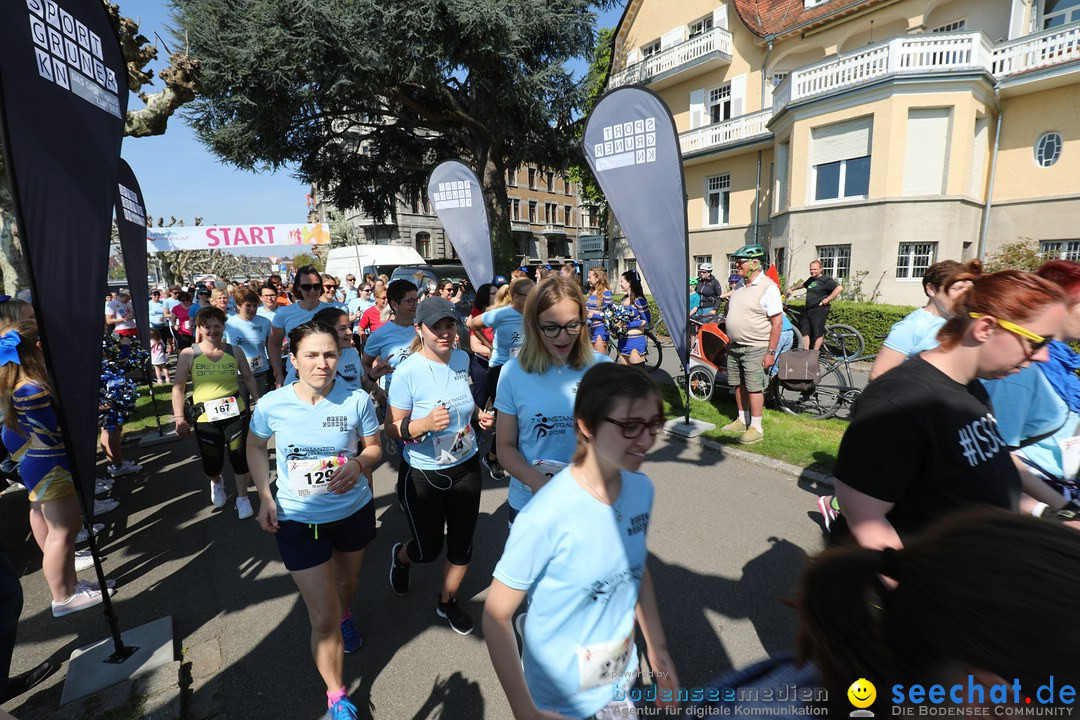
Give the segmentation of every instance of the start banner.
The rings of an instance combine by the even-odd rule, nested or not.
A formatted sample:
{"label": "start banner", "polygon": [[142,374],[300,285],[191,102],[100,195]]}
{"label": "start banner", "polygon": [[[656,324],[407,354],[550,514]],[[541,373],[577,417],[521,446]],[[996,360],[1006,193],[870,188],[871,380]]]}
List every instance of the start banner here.
{"label": "start banner", "polygon": [[322,223],[308,224],[283,224],[260,225],[170,227],[147,229],[148,252],[200,250],[242,251],[247,248],[300,246],[331,243],[328,227]]}

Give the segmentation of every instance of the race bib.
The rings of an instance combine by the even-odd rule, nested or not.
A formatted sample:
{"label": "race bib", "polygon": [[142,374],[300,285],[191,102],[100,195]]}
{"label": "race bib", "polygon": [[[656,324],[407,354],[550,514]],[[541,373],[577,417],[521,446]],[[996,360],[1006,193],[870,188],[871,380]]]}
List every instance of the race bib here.
{"label": "race bib", "polygon": [[456,465],[472,454],[476,444],[476,439],[471,425],[466,425],[463,429],[452,435],[448,433],[442,433],[434,436],[433,440],[435,460],[438,465]]}
{"label": "race bib", "polygon": [[512,359],[518,357],[521,351],[521,347],[512,347],[509,352],[509,357]]}
{"label": "race bib", "polygon": [[623,639],[604,643],[599,643],[580,647],[577,652],[579,665],[579,691],[586,690],[611,684],[623,680],[627,665],[634,647],[632,632]]}
{"label": "race bib", "polygon": [[1059,441],[1062,453],[1062,460],[1063,478],[1068,481],[1072,481],[1080,470],[1080,436],[1072,436],[1074,437]]}
{"label": "race bib", "polygon": [[254,372],[263,369],[265,365],[264,359],[260,356],[256,356],[247,358],[249,365],[250,369]]}
{"label": "race bib", "polygon": [[350,459],[343,456],[321,458],[289,460],[287,466],[289,483],[295,494],[302,499],[328,493],[329,481],[339,467],[345,464]]}
{"label": "race bib", "polygon": [[532,464],[535,469],[549,479],[566,467],[568,463],[556,460],[542,459],[535,459]]}
{"label": "race bib", "polygon": [[209,422],[215,422],[229,419],[240,416],[240,411],[236,397],[228,397],[204,403],[204,408]]}

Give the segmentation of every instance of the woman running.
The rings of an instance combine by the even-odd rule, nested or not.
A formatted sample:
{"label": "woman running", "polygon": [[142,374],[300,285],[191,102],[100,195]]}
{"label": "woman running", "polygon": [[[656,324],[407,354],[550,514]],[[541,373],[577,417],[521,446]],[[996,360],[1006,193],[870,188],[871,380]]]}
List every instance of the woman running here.
{"label": "woman running", "polygon": [[[659,616],[652,578],[646,564],[646,538],[655,490],[649,478],[638,472],[664,421],[662,400],[657,386],[640,369],[607,363],[594,366],[582,379],[573,410],[578,444],[571,465],[556,474],[517,516],[490,586],[483,617],[483,630],[492,662],[516,718],[609,718],[634,716],[632,702],[613,699],[632,684],[639,664],[634,639],[639,626],[647,647],[649,664],[659,686],[673,690],[680,685]],[[529,610],[524,625],[524,658],[519,658],[511,617],[528,594]]]}
{"label": "woman running", "polygon": [[626,336],[619,338],[617,345],[618,363],[636,365],[645,363],[648,350],[644,329],[650,325],[652,321],[647,299],[645,297],[638,273],[632,270],[623,273],[620,278],[620,288],[624,294],[621,303],[626,310],[628,318],[626,324],[627,332]]}
{"label": "woman running", "polygon": [[279,386],[283,383],[288,367],[282,367],[282,348],[285,337],[294,328],[311,320],[317,312],[328,306],[320,300],[323,290],[322,275],[311,265],[302,267],[297,271],[293,287],[297,302],[281,308],[275,313],[268,345],[269,358],[274,376],[275,383]]}
{"label": "woman running", "polygon": [[[486,408],[488,399],[487,380],[495,333],[489,328],[485,328],[478,332],[470,332],[469,339],[471,353],[470,362],[470,374],[472,394],[477,407]],[[489,309],[494,309],[494,301],[499,289],[493,284],[485,283],[478,288],[470,315],[470,319],[480,316]],[[490,442],[488,451],[482,462],[493,479],[500,480],[507,478],[507,474],[497,459],[495,444]]]}
{"label": "woman running", "polygon": [[[264,396],[253,413],[247,456],[259,496],[258,520],[262,529],[275,535],[279,552],[303,598],[311,625],[310,647],[317,669],[325,684],[330,720],[354,720],[359,712],[348,699],[344,680],[343,655],[360,649],[362,636],[355,626],[350,608],[367,544],[375,537],[375,515],[371,487],[363,478],[381,458],[378,422],[369,396],[336,380],[340,343],[335,330],[315,320],[296,327],[289,334],[292,364],[297,368],[299,380]],[[269,487],[268,439],[273,435],[278,449],[276,499]]]}
{"label": "woman running", "polygon": [[[239,380],[243,381],[252,401],[260,399],[259,390],[243,352],[224,342],[226,315],[215,306],[199,310],[195,321],[200,337],[199,342],[181,352],[178,358],[172,393],[173,414],[177,433],[182,438],[192,432],[192,424],[202,460],[204,473],[209,478],[212,505],[222,508],[226,502],[226,494],[221,474],[227,453],[233,469],[237,493],[235,506],[240,520],[250,518],[254,514],[247,495],[249,478],[245,447],[248,431],[249,409],[240,393]],[[185,415],[185,391],[190,377],[193,387],[191,418]]]}
{"label": "woman running", "polygon": [[193,307],[190,294],[184,290],[177,294],[178,304],[171,309],[171,313],[173,321],[173,331],[176,341],[178,351],[192,346],[194,339],[194,324],[191,309]]}
{"label": "woman running", "polygon": [[538,490],[556,473],[569,463],[576,447],[573,413],[574,403],[582,377],[596,362],[611,362],[607,356],[597,354],[588,341],[584,300],[576,281],[560,278],[551,278],[537,286],[526,301],[523,326],[525,340],[520,354],[506,364],[500,377],[497,401],[496,444],[499,461],[510,473],[509,502],[510,525]]}
{"label": "woman running", "polygon": [[357,323],[358,330],[366,336],[372,334],[390,320],[392,314],[388,304],[387,291],[383,288],[378,288],[372,293],[374,297],[373,304],[362,312]]}
{"label": "woman running", "polygon": [[20,480],[27,489],[30,503],[30,527],[35,540],[43,555],[42,570],[52,596],[51,609],[53,617],[61,617],[102,603],[101,586],[77,581],[75,545],[82,523],[81,513],[51,392],[36,322],[25,321],[5,325],[0,336],[0,409],[3,415],[2,441],[6,449],[19,463]]}
{"label": "woman running", "polygon": [[939,347],[915,356],[868,385],[859,400],[854,418],[841,440],[835,469],[837,498],[841,513],[831,537],[835,540],[851,534],[859,544],[870,549],[899,548],[935,519],[971,506],[988,505],[1013,510],[1033,510],[1036,501],[1021,496],[1021,481],[1006,443],[1001,436],[987,392],[977,380],[1003,378],[1035,362],[1044,362],[1050,357],[1046,345],[1061,332],[1066,316],[1065,296],[1059,287],[1033,274],[1011,270],[978,277],[957,304],[956,311],[938,333]]}
{"label": "woman running", "polygon": [[612,305],[612,293],[609,287],[606,271],[598,266],[589,270],[587,277],[589,292],[587,296],[586,306],[589,320],[590,340],[596,350],[602,354],[607,354],[608,331],[603,319],[605,309]]}
{"label": "woman running", "polygon": [[488,400],[495,400],[499,373],[503,365],[519,353],[523,339],[522,326],[522,313],[526,300],[535,283],[529,278],[521,278],[510,284],[510,304],[484,313],[469,320],[467,326],[478,339],[484,342],[482,331],[486,328],[492,328],[494,336],[487,380]]}
{"label": "woman running", "polygon": [[456,632],[465,636],[473,631],[473,620],[458,603],[458,593],[469,565],[480,502],[481,482],[476,437],[471,422],[475,415],[481,428],[489,429],[495,420],[490,413],[478,411],[469,389],[467,353],[453,348],[457,330],[457,317],[453,306],[443,298],[431,297],[416,310],[416,339],[410,355],[397,366],[389,392],[389,409],[385,426],[389,436],[405,443],[405,457],[409,470],[404,485],[404,504],[413,539],[393,545],[389,584],[399,596],[409,592],[409,572],[412,564],[434,562],[441,553],[445,537],[447,551],[441,591],[437,599],[436,613]]}

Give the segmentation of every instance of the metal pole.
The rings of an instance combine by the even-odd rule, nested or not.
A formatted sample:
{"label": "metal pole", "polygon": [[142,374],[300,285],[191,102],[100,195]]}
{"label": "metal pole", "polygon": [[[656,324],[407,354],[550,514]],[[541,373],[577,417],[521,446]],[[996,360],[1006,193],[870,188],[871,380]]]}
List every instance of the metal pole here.
{"label": "metal pole", "polygon": [[[144,363],[143,370],[149,392],[154,415],[159,437],[164,435],[160,421],[160,417],[156,403],[156,398],[154,394],[154,389],[147,366]],[[147,363],[150,362],[148,358]]]}

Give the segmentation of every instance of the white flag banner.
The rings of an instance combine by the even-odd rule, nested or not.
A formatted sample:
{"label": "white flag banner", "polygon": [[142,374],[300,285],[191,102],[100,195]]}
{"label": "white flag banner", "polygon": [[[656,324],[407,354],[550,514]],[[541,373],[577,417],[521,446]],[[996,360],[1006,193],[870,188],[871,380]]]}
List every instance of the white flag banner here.
{"label": "white flag banner", "polygon": [[443,225],[474,287],[491,282],[494,273],[490,226],[480,184],[474,172],[460,161],[450,160],[442,163],[433,170],[428,185],[428,199]]}

